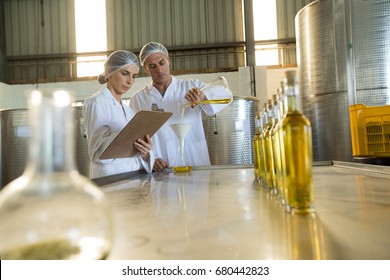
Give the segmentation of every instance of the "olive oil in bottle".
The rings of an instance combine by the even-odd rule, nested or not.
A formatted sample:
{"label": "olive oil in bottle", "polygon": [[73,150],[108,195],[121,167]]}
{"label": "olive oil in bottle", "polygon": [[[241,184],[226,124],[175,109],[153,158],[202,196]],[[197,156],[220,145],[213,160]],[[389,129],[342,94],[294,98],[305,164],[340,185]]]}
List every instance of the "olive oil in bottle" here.
{"label": "olive oil in bottle", "polygon": [[285,173],[284,169],[285,170],[283,158],[284,152],[283,131],[283,123],[285,116],[285,110],[284,105],[287,101],[286,102],[286,97],[284,93],[284,89],[279,89],[278,118],[279,119],[278,124],[276,128],[278,136],[279,144],[279,164],[280,164],[279,168],[280,168],[278,176],[279,195],[279,199],[282,205],[285,205],[285,185],[284,181]]}
{"label": "olive oil in bottle", "polygon": [[260,166],[261,180],[260,182],[264,188],[268,188],[266,186],[266,171],[265,162],[266,158],[265,151],[265,124],[267,117],[267,116],[263,110],[260,114],[260,130],[259,141],[260,161]]}
{"label": "olive oil in bottle", "polygon": [[270,99],[267,104],[266,114],[267,118],[267,122],[265,128],[264,136],[265,140],[265,154],[266,180],[267,186],[271,193],[275,193],[275,178],[274,161],[273,150],[271,134],[272,130],[272,120],[273,116],[272,107],[272,100]]}
{"label": "olive oil in bottle", "polygon": [[258,115],[256,115],[255,120],[255,134],[253,138],[253,152],[254,168],[255,180],[259,182],[262,181],[262,176],[263,176],[261,168],[261,138],[260,140],[262,127],[261,124],[261,117]]}
{"label": "olive oil in bottle", "polygon": [[284,175],[286,210],[294,214],[308,214],[314,211],[313,204],[314,199],[313,194],[312,163],[312,134],[310,121],[301,113],[299,104],[298,87],[297,79],[295,71],[286,71],[287,86],[285,92],[287,99],[287,113],[283,123],[283,131],[284,153],[282,159],[284,162]]}
{"label": "olive oil in bottle", "polygon": [[267,110],[268,104],[264,102],[264,107],[262,113],[261,112],[262,127],[262,131],[260,135],[261,148],[262,154],[261,161],[262,163],[260,167],[261,167],[263,176],[263,187],[264,189],[268,189],[268,182],[267,178],[269,171],[268,157],[266,151],[266,134],[268,121]]}
{"label": "olive oil in bottle", "polygon": [[281,175],[281,169],[280,148],[279,144],[280,142],[279,137],[279,133],[278,128],[280,124],[279,121],[279,95],[275,94],[274,93],[272,100],[273,104],[272,108],[273,112],[272,125],[273,123],[271,130],[271,138],[273,150],[274,164],[274,176],[275,190],[275,194],[279,195],[281,190],[280,188],[281,186],[281,181],[280,177]]}

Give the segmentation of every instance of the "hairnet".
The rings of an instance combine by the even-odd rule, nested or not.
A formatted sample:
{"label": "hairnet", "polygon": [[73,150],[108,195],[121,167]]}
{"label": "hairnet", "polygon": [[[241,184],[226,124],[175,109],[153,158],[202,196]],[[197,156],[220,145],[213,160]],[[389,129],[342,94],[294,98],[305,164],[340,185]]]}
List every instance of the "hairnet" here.
{"label": "hairnet", "polygon": [[116,72],[130,65],[135,65],[138,69],[140,68],[139,63],[137,56],[133,53],[129,51],[125,50],[117,50],[110,54],[104,64],[104,71],[103,73],[99,75],[98,80],[100,84],[102,84],[106,83],[109,77],[111,76]]}
{"label": "hairnet", "polygon": [[158,52],[165,54],[168,58],[168,52],[166,48],[161,44],[156,42],[148,42],[141,50],[139,56],[142,67],[143,66],[145,61],[151,54],[156,53],[160,53]]}

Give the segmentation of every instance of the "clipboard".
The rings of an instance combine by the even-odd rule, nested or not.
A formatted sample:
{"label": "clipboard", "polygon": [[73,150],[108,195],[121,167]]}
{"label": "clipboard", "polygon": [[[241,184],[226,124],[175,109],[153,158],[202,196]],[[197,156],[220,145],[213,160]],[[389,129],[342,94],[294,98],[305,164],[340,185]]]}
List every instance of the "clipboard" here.
{"label": "clipboard", "polygon": [[119,133],[102,154],[99,159],[127,158],[133,156],[139,152],[132,144],[139,138],[143,139],[147,134],[151,137],[155,134],[160,127],[171,117],[173,113],[169,112],[155,111],[138,111],[135,115],[123,129]]}

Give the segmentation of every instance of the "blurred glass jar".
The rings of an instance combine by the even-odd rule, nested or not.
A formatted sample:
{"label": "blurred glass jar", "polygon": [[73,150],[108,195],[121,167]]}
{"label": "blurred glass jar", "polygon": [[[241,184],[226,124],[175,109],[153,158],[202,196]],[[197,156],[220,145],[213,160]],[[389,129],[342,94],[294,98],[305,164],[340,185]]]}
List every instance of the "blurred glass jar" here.
{"label": "blurred glass jar", "polygon": [[49,91],[35,90],[29,94],[29,115],[31,127],[31,135],[29,147],[29,159],[24,173],[18,178],[6,185],[0,193],[0,259],[106,259],[109,253],[112,245],[112,221],[110,209],[105,199],[104,193],[91,181],[76,170],[75,165],[74,134],[72,112],[72,98],[68,92],[63,90]]}

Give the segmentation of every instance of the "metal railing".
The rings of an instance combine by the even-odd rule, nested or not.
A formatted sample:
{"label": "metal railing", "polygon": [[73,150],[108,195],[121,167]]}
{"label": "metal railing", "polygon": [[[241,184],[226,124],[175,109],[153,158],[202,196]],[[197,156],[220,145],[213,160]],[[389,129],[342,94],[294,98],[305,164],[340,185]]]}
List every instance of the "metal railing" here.
{"label": "metal railing", "polygon": [[[100,62],[104,61],[95,59],[84,61],[78,61],[78,58],[84,58],[109,55],[110,51],[103,52],[75,53],[52,54],[48,55],[15,56],[6,58],[5,74],[5,82],[9,84],[39,83],[96,79],[96,76],[86,77],[79,77],[77,69],[79,63]],[[238,68],[245,66],[245,42],[230,42],[232,43],[197,45],[168,48],[171,60],[171,70],[173,74],[205,73],[216,72],[237,71]],[[256,51],[264,51],[272,49],[277,49],[279,54],[279,61],[274,66],[282,66],[295,64],[295,38],[284,39],[260,41],[255,42]],[[138,55],[139,50],[130,50]],[[146,75],[141,71],[140,76]]]}

